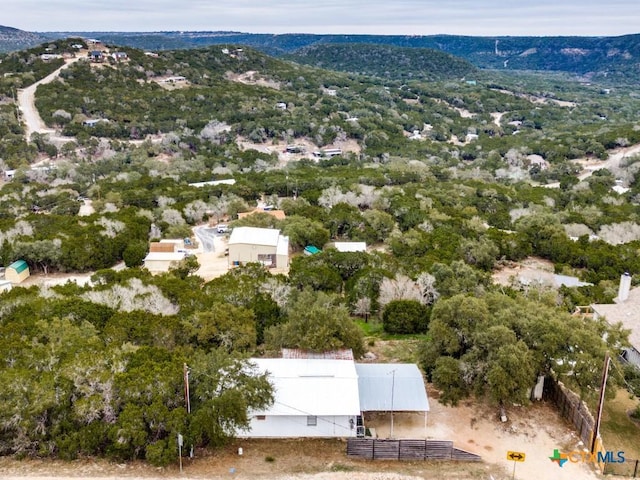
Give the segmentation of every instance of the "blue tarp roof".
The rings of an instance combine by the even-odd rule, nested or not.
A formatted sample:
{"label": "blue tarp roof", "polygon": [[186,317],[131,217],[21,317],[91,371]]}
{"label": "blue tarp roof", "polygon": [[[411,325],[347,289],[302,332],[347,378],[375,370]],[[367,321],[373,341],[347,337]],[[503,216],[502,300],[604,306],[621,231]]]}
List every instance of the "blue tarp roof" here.
{"label": "blue tarp roof", "polygon": [[308,253],[311,254],[316,254],[321,252],[321,250],[316,247],[312,245],[308,245],[310,246],[306,246],[304,250]]}

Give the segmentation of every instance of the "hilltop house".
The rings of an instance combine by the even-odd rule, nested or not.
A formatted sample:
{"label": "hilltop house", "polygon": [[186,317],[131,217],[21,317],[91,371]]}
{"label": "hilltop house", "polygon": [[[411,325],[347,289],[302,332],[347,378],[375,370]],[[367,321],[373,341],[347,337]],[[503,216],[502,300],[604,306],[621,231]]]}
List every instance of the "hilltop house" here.
{"label": "hilltop house", "polygon": [[126,52],[119,51],[117,52],[112,53],[112,58],[116,60],[117,61],[123,61],[128,60],[128,56]]}
{"label": "hilltop house", "polygon": [[94,62],[98,63],[103,61],[104,60],[104,56],[102,52],[98,50],[93,50],[89,52],[89,57],[92,62]]}

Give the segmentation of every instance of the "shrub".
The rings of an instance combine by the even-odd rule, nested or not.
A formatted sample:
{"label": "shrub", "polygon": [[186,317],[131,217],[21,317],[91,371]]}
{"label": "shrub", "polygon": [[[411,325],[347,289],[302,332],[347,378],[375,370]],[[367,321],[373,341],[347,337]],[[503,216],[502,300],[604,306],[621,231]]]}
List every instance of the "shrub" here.
{"label": "shrub", "polygon": [[383,327],[385,332],[395,334],[404,334],[421,333],[426,331],[428,326],[430,314],[430,308],[415,300],[395,300],[388,303],[383,310]]}

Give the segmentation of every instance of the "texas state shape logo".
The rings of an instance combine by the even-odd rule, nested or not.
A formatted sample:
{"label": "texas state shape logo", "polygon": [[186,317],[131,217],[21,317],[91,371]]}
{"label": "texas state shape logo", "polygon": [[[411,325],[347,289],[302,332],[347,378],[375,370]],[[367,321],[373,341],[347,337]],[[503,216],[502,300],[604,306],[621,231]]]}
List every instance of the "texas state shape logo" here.
{"label": "texas state shape logo", "polygon": [[562,453],[560,453],[558,449],[554,449],[554,455],[548,458],[553,462],[557,462],[559,466],[559,467],[563,467],[564,463],[568,462],[567,461],[567,455]]}

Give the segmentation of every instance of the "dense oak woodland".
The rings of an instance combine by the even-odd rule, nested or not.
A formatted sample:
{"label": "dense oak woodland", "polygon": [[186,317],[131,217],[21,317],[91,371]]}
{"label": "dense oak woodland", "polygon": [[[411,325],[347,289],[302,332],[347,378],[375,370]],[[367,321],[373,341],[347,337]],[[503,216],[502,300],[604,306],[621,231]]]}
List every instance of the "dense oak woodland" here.
{"label": "dense oak woodland", "polygon": [[[27,141],[16,114],[15,93],[59,66],[39,59],[44,47],[8,54],[0,65],[0,124],[1,169],[16,169],[15,176],[0,188],[0,259],[3,265],[23,257],[35,273],[92,272],[91,284],[17,288],[0,295],[0,454],[75,456],[97,454],[116,459],[142,458],[161,466],[173,460],[177,432],[195,446],[220,446],[248,423],[247,410],[270,404],[273,394],[267,380],[251,370],[247,357],[274,354],[283,346],[315,350],[351,348],[359,358],[377,337],[409,338],[421,344],[414,359],[451,404],[470,395],[486,396],[496,402],[523,402],[537,375],[556,375],[589,400],[595,396],[605,352],[615,353],[626,344],[628,332],[604,322],[571,315],[577,305],[613,301],[621,272],[640,275],[640,157],[631,156],[580,180],[577,159],[592,163],[609,158],[613,149],[640,143],[639,100],[634,89],[580,83],[558,76],[480,71],[473,77],[407,81],[407,72],[371,77],[318,69],[272,58],[247,48],[176,50],[150,55],[127,48],[128,62],[79,62],[62,71],[59,80],[37,87],[37,106],[46,123],[74,139],[60,146],[38,133]],[[193,226],[229,216],[233,224],[280,228],[291,239],[292,257],[289,275],[273,275],[258,265],[245,265],[207,283],[193,273],[198,267],[191,258],[167,273],[153,276],[140,267],[150,239],[189,237]],[[593,286],[555,290],[493,285],[491,271],[531,255],[552,261],[557,272],[576,275]],[[338,157],[314,159],[311,154],[283,163],[276,152],[298,142],[320,148],[337,144],[350,146]],[[310,257],[301,254],[307,244],[322,247],[332,240],[364,241],[374,247],[369,253],[342,253],[330,248]],[[260,197],[287,212],[284,221],[264,214],[235,221],[237,214],[251,209]],[[191,414],[187,414],[183,392],[183,364],[191,368],[192,392]],[[190,182],[234,177],[236,184],[193,187]],[[79,217],[79,196],[91,199],[96,213]],[[166,88],[159,79],[185,76],[185,86]],[[56,168],[30,168],[45,158]],[[92,127],[82,124],[87,119],[108,119]],[[118,272],[109,268],[123,260],[128,268]],[[623,194],[611,189],[617,185],[629,188]]]}

